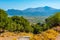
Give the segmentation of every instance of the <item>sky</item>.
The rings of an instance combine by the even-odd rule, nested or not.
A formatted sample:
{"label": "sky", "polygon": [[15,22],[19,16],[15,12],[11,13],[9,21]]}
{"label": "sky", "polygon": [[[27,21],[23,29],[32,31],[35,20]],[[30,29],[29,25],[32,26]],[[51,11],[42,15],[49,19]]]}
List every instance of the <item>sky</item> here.
{"label": "sky", "polygon": [[52,7],[58,9],[60,9],[60,0],[0,0],[0,8],[5,10],[12,9],[16,9],[23,10],[28,8],[32,8],[41,7],[47,6]]}

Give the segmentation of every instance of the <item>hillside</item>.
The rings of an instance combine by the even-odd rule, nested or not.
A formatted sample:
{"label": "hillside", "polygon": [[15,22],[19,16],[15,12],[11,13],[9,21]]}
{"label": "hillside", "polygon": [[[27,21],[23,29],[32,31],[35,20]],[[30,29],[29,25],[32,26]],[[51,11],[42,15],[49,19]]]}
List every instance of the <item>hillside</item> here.
{"label": "hillside", "polygon": [[[2,40],[9,39],[9,40],[16,40],[18,37],[20,37],[20,36],[30,36],[30,40],[55,40],[58,34],[59,35],[59,32],[60,32],[59,28],[60,29],[60,12],[58,12],[51,16],[47,18],[45,20],[42,20],[42,17],[38,16],[37,17],[35,16],[34,17],[30,16],[31,17],[31,20],[38,20],[38,23],[35,23],[35,24],[34,23],[32,24],[28,15],[27,17],[25,16],[25,17],[24,16],[17,16],[17,14],[14,16],[9,17],[9,15],[6,13],[6,11],[3,10],[3,9],[0,9],[0,33],[1,35],[0,35],[0,40],[2,38]],[[41,24],[42,21],[44,22]],[[41,21],[40,23],[39,20]],[[43,18],[45,18],[44,16]],[[19,12],[17,11],[19,13]],[[10,11],[11,12],[11,11]],[[13,12],[13,11],[12,11]],[[35,17],[35,18],[34,17]],[[27,19],[28,19],[28,20]],[[39,19],[39,20],[38,20]],[[29,21],[28,20],[29,20]],[[29,21],[30,21],[30,22]],[[36,21],[35,21],[36,22]],[[45,21],[45,22],[44,21]],[[57,39],[58,39],[58,38]]]}
{"label": "hillside", "polygon": [[24,18],[25,18],[31,23],[41,23],[39,22],[44,23],[46,21],[44,21],[47,17],[42,16],[32,17],[24,16]]}

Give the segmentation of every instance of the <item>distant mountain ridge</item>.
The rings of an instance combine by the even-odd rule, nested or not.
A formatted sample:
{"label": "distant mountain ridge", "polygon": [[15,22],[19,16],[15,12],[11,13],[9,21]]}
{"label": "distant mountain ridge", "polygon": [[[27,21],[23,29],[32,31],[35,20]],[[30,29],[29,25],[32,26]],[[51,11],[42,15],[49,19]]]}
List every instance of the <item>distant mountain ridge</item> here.
{"label": "distant mountain ridge", "polygon": [[20,10],[10,9],[7,10],[8,15],[12,16],[16,15],[21,16],[48,16],[52,15],[57,12],[60,12],[60,9],[56,9],[51,7],[45,6],[46,7],[41,7],[33,8],[29,8],[24,10]]}

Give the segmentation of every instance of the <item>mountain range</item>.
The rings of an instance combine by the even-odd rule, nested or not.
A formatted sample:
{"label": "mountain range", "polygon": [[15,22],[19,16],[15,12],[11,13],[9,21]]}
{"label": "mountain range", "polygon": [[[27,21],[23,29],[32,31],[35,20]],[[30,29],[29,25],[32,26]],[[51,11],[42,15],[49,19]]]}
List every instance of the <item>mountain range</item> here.
{"label": "mountain range", "polygon": [[28,8],[24,10],[19,10],[13,9],[9,9],[5,12],[7,12],[9,16],[24,16],[24,18],[26,18],[29,22],[34,23],[42,22],[40,23],[46,22],[44,20],[49,16],[50,16],[56,13],[56,12],[60,12],[60,9],[56,9],[51,7],[45,6],[46,7],[42,7],[32,8]]}
{"label": "mountain range", "polygon": [[51,7],[46,6],[44,7],[31,8],[28,8],[24,10],[19,10],[13,9],[9,9],[6,11],[10,17],[11,16],[17,15],[20,16],[49,16],[55,14],[56,12],[60,12],[60,9],[56,9]]}

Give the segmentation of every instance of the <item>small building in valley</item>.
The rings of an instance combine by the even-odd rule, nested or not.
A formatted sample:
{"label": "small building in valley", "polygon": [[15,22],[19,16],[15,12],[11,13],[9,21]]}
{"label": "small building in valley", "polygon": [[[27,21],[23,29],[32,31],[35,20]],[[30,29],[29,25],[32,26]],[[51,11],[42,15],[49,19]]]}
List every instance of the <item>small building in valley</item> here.
{"label": "small building in valley", "polygon": [[28,36],[21,36],[23,37],[19,37],[18,40],[30,40],[30,37]]}

